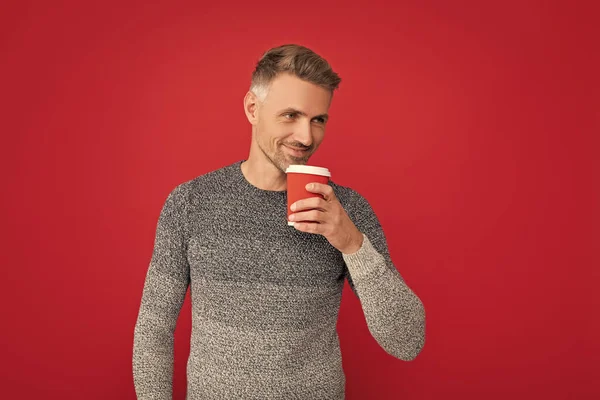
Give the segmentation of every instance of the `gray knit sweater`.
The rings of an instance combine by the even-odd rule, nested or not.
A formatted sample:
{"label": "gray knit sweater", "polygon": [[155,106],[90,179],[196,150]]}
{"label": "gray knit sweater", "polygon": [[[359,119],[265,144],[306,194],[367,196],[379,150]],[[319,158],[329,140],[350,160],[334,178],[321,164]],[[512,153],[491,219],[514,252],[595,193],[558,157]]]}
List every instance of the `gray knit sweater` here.
{"label": "gray knit sweater", "polygon": [[174,329],[188,286],[191,290],[192,322],[190,353],[187,365],[187,399],[267,399],[344,400],[345,381],[336,326],[344,281],[348,280],[353,292],[359,298],[370,333],[386,352],[400,360],[413,360],[422,349],[425,338],[425,314],[422,302],[407,285],[391,261],[383,231],[369,203],[353,189],[330,182],[336,195],[352,220],[364,236],[363,246],[354,254],[341,254],[321,235],[301,232],[286,224],[286,191],[265,191],[252,185],[244,178],[239,161],[178,185],[167,197],[158,220],[154,249],[147,273],[134,335],[133,358],[133,378],[138,399],[172,399]]}

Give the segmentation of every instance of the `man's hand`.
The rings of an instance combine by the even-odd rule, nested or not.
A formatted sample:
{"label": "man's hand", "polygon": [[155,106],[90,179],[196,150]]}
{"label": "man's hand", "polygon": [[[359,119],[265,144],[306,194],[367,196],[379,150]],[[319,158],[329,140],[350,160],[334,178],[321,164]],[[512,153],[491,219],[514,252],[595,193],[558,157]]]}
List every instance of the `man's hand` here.
{"label": "man's hand", "polygon": [[291,214],[289,220],[294,222],[294,226],[297,230],[310,233],[323,235],[332,245],[344,254],[350,254],[359,250],[362,245],[363,237],[361,233],[349,217],[339,201],[330,185],[319,183],[311,183],[306,186],[306,191],[320,194],[324,197],[313,197],[300,200],[291,205],[291,209],[294,214]]}

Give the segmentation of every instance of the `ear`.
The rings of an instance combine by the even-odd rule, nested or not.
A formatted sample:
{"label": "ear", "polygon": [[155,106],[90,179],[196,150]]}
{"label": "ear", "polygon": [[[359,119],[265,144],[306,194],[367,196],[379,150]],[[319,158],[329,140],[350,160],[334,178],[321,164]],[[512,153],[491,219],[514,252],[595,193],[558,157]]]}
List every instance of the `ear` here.
{"label": "ear", "polygon": [[260,104],[259,100],[256,95],[252,91],[248,91],[244,98],[244,110],[247,117],[251,125],[256,125],[258,122],[258,111]]}

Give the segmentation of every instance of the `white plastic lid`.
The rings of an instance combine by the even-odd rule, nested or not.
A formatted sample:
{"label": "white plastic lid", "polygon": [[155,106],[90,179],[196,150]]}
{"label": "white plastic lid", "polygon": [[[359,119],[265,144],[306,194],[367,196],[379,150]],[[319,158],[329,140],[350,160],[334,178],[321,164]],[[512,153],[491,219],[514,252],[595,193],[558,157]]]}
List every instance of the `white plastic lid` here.
{"label": "white plastic lid", "polygon": [[286,173],[301,173],[317,175],[331,177],[331,173],[327,168],[314,166],[300,165],[291,165],[286,169]]}

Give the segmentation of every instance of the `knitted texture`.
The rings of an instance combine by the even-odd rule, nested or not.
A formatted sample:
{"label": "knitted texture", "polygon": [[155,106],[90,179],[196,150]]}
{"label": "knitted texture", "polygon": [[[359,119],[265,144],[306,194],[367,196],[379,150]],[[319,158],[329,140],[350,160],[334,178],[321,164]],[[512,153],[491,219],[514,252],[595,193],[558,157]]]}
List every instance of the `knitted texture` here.
{"label": "knitted texture", "polygon": [[187,289],[191,290],[192,326],[190,352],[187,364],[187,399],[264,399],[343,400],[345,392],[345,379],[336,325],[345,279],[359,300],[370,332],[379,345],[390,355],[402,360],[413,360],[422,349],[425,339],[425,312],[421,300],[407,285],[391,261],[383,231],[369,203],[356,191],[329,181],[336,195],[351,219],[363,234],[363,245],[355,254],[342,254],[321,235],[301,232],[287,225],[287,192],[262,190],[250,184],[241,171],[241,160],[178,185],[168,194],[158,219],[154,248],[145,280],[139,312],[134,331],[133,362],[134,383],[138,399],[172,399],[174,330]]}

